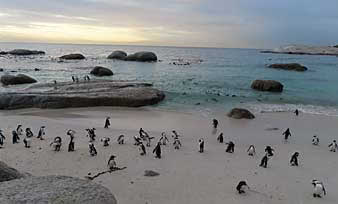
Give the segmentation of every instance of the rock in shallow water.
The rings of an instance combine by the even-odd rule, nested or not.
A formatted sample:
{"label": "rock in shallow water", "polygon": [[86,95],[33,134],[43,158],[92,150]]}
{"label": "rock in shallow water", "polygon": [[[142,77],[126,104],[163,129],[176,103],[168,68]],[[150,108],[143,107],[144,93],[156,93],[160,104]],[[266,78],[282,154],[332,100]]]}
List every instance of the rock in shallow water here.
{"label": "rock in shallow water", "polygon": [[7,55],[5,54],[16,55],[20,56],[29,55],[41,55],[46,53],[43,51],[33,50],[19,49],[15,49],[13,50],[12,50],[8,52],[0,52],[0,55]]}
{"label": "rock in shallow water", "polygon": [[81,60],[86,58],[81,54],[75,53],[77,54],[70,54],[61,56],[60,59],[67,60]]}
{"label": "rock in shallow water", "polygon": [[284,70],[297,71],[306,71],[307,69],[308,68],[297,63],[289,63],[287,64],[272,64],[268,66],[269,68],[280,69]]}
{"label": "rock in shallow water", "polygon": [[116,204],[117,202],[115,198],[108,189],[93,182],[76,178],[64,176],[46,176],[42,177],[29,177],[22,179],[18,179],[6,182],[2,182],[0,186],[0,203],[3,204],[42,204],[95,204]]}
{"label": "rock in shallow water", "polygon": [[114,59],[123,60],[127,57],[127,53],[123,51],[118,50],[113,52],[106,58],[110,59]]}
{"label": "rock in shallow water", "polygon": [[114,106],[137,107],[157,104],[165,98],[165,95],[162,91],[152,88],[152,84],[126,81],[98,80],[99,81],[91,80],[91,81],[76,83],[66,82],[55,84],[51,83],[45,84],[36,84],[24,90],[13,93],[0,93],[0,109],[38,108],[64,108],[104,106]]}
{"label": "rock in shallow water", "polygon": [[278,92],[282,92],[284,87],[280,82],[272,80],[256,80],[252,82],[251,88],[260,91]]}
{"label": "rock in shallow water", "polygon": [[112,76],[113,74],[113,73],[110,69],[103,67],[99,66],[95,66],[97,67],[94,67],[90,73],[91,74],[99,77],[104,76]]}
{"label": "rock in shallow water", "polygon": [[136,52],[138,53],[128,55],[125,59],[127,61],[131,61],[148,62],[153,62],[157,61],[157,57],[155,53],[151,52]]}
{"label": "rock in shallow water", "polygon": [[23,74],[19,74],[15,76],[13,75],[3,75],[0,79],[1,83],[5,85],[12,85],[23,84],[36,83],[37,81],[29,76]]}
{"label": "rock in shallow water", "polygon": [[229,117],[237,119],[254,119],[255,117],[251,112],[246,109],[240,108],[235,108],[231,110],[227,115]]}

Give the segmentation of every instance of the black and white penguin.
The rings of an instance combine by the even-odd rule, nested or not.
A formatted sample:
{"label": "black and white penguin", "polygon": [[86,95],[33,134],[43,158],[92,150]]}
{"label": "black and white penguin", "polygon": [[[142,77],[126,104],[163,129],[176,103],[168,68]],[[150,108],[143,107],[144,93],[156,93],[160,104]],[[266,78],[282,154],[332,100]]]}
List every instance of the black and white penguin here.
{"label": "black and white penguin", "polygon": [[234,151],[235,144],[231,141],[225,144],[227,145],[226,152],[229,153],[233,153]]}
{"label": "black and white penguin", "polygon": [[204,152],[204,141],[205,140],[201,139],[199,141],[199,152],[202,153]]}
{"label": "black and white penguin", "polygon": [[22,125],[18,125],[16,131],[19,136],[21,136],[23,132]]}
{"label": "black and white penguin", "polygon": [[91,156],[96,156],[97,155],[97,151],[93,143],[90,142],[89,145],[89,152]]}
{"label": "black and white penguin", "polygon": [[54,148],[54,151],[60,151],[62,145],[62,141],[61,137],[55,137],[53,141],[50,145],[51,146]]}
{"label": "black and white penguin", "polygon": [[122,144],[120,145],[124,144],[124,135],[120,135],[117,140],[118,144]]}
{"label": "black and white penguin", "polygon": [[287,142],[289,137],[291,136],[291,133],[289,128],[287,128],[287,130],[281,135],[284,135],[284,141]]}
{"label": "black and white penguin", "polygon": [[213,128],[216,129],[217,129],[218,125],[218,120],[217,119],[213,119]]}
{"label": "black and white penguin", "polygon": [[329,147],[331,152],[336,152],[338,149],[338,143],[337,145],[336,140],[332,140],[334,141],[327,147]]}
{"label": "black and white penguin", "polygon": [[171,132],[173,133],[172,137],[175,138],[179,138],[181,136],[176,132],[178,131],[174,130]]}
{"label": "black and white penguin", "polygon": [[12,133],[12,140],[13,144],[19,143],[18,140],[19,142],[20,138],[18,134],[17,135],[17,131],[13,130]]}
{"label": "black and white penguin", "polygon": [[312,140],[312,144],[316,146],[319,145],[319,138],[315,135],[314,135]]}
{"label": "black and white penguin", "polygon": [[72,81],[75,82],[76,82],[75,78],[76,77],[72,76]]}
{"label": "black and white penguin", "polygon": [[76,151],[75,150],[75,144],[74,140],[75,134],[76,132],[73,130],[69,130],[68,129],[67,134],[70,138],[70,141],[68,147],[68,152]]}
{"label": "black and white penguin", "polygon": [[86,129],[87,133],[89,134],[86,136],[90,138],[90,141],[88,142],[92,142],[95,141],[95,136],[96,138],[95,130],[97,129],[93,128],[92,129],[88,128],[90,129]]}
{"label": "black and white penguin", "polygon": [[180,148],[182,145],[178,137],[177,136],[174,140],[173,145],[175,150],[176,149],[180,149]]}
{"label": "black and white penguin", "polygon": [[23,142],[25,146],[25,148],[30,148],[31,146],[31,138],[27,137],[26,136],[23,140]]}
{"label": "black and white penguin", "polygon": [[142,140],[139,136],[135,136],[133,137],[135,142],[134,145],[140,145],[138,144],[143,143],[141,142]]}
{"label": "black and white penguin", "polygon": [[104,129],[105,128],[109,128],[110,124],[110,117],[107,117],[105,121]]}
{"label": "black and white penguin", "polygon": [[290,165],[293,166],[298,166],[298,158],[299,154],[300,153],[296,152],[291,156]]}
{"label": "black and white penguin", "polygon": [[142,129],[144,128],[140,128],[139,131],[139,137],[143,139],[146,135],[149,135]]}
{"label": "black and white penguin", "polygon": [[294,112],[297,117],[299,114],[299,110],[297,108]]}
{"label": "black and white penguin", "polygon": [[142,156],[146,155],[146,148],[142,142],[141,141],[138,145],[139,147],[141,157]]}
{"label": "black and white penguin", "polygon": [[161,137],[159,141],[160,143],[161,141],[161,144],[165,146],[167,143],[168,142],[170,141],[168,139],[165,132],[163,132],[161,133]]}
{"label": "black and white penguin", "polygon": [[37,138],[40,138],[38,139],[43,140],[43,136],[45,135],[45,126],[41,126],[39,130]]}
{"label": "black and white penguin", "polygon": [[1,149],[4,143],[4,141],[6,138],[3,133],[1,129],[0,130],[0,147]]}
{"label": "black and white penguin", "polygon": [[269,159],[268,154],[267,152],[264,157],[263,157],[259,166],[265,168],[267,168],[267,164]]}
{"label": "black and white penguin", "polygon": [[159,159],[161,159],[161,143],[158,142],[156,146],[153,151],[153,153],[157,154],[156,155],[155,157]]}
{"label": "black and white penguin", "polygon": [[249,156],[254,156],[256,153],[254,145],[250,145],[247,151]]}
{"label": "black and white penguin", "polygon": [[240,195],[241,194],[246,193],[245,190],[247,190],[249,188],[246,182],[244,181],[240,181],[237,186],[236,189]]}
{"label": "black and white penguin", "polygon": [[111,138],[105,137],[101,139],[101,142],[103,142],[103,146],[106,146],[104,147],[109,146],[110,139]]}
{"label": "black and white penguin", "polygon": [[326,190],[322,182],[321,182],[317,180],[313,180],[312,182],[313,188],[314,186],[313,197],[317,198],[316,197],[320,198],[324,195],[326,195]]}
{"label": "black and white penguin", "polygon": [[117,165],[115,160],[116,156],[115,155],[111,155],[108,161],[107,165],[110,171],[113,171],[117,169]]}
{"label": "black and white penguin", "polygon": [[221,134],[217,137],[217,141],[220,143],[223,143],[224,140],[223,133],[219,133]]}
{"label": "black and white penguin", "polygon": [[30,128],[26,128],[25,133],[26,131],[26,137],[29,138],[33,137],[33,134]]}
{"label": "black and white penguin", "polygon": [[271,146],[266,146],[265,151],[268,155],[269,157],[273,156],[275,151],[274,150]]}

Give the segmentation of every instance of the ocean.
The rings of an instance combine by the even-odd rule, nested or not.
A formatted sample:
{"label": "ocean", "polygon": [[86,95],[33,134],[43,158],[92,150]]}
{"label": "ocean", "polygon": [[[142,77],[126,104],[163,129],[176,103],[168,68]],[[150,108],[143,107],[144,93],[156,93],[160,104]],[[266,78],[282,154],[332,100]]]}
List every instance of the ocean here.
{"label": "ocean", "polygon": [[[234,107],[243,107],[248,108],[254,112],[267,112],[292,111],[298,108],[301,112],[338,116],[338,57],[330,56],[317,56],[272,54],[260,53],[260,49],[237,49],[203,48],[163,47],[147,46],[84,45],[62,44],[18,43],[0,43],[0,52],[20,48],[46,51],[46,55],[31,56],[27,57],[0,56],[0,67],[5,70],[0,75],[13,71],[30,75],[37,79],[39,83],[56,81],[70,81],[72,75],[82,77],[88,74],[93,66],[103,66],[109,68],[114,72],[114,76],[103,78],[117,80],[134,80],[152,82],[156,88],[166,91],[167,98],[155,108],[174,110],[197,111],[203,113],[208,113],[222,110],[227,111]],[[133,53],[139,51],[151,51],[157,54],[159,62],[153,63],[130,62],[106,59],[113,50],[122,50],[128,53]],[[271,93],[254,91],[249,87],[254,79],[270,79],[280,81],[284,86],[284,93]],[[299,72],[270,69],[265,66],[274,63],[295,63],[307,66],[309,70],[305,72]],[[87,57],[85,60],[79,61],[60,62],[55,58],[70,53],[81,53]],[[1,92],[25,88],[30,85],[21,85],[9,87],[0,87]],[[177,64],[191,63],[188,65],[173,65],[174,61]],[[35,67],[42,71],[34,71]]]}

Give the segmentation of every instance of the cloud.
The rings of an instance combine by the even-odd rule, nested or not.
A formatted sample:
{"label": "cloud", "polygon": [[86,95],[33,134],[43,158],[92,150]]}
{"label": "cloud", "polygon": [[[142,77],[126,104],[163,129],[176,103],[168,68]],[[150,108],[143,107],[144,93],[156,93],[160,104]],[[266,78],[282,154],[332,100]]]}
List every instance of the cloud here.
{"label": "cloud", "polygon": [[0,28],[1,32],[0,41],[31,41],[58,42],[105,43],[161,45],[188,46],[244,47],[273,47],[290,43],[323,44],[333,44],[338,34],[338,15],[335,10],[338,6],[338,2],[333,0],[326,0],[325,3],[312,0],[286,0],[282,1],[248,0],[140,0],[35,0],[34,2],[25,0],[0,0]]}

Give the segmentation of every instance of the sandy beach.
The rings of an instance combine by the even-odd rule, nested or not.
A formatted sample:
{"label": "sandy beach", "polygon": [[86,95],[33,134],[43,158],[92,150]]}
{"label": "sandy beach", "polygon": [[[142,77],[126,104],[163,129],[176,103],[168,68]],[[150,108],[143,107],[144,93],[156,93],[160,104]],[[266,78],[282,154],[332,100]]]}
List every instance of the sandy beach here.
{"label": "sandy beach", "polygon": [[[120,108],[102,107],[100,108],[86,108],[51,110],[30,109],[11,111],[1,111],[0,116],[0,126],[6,137],[4,148],[0,149],[0,160],[17,169],[37,176],[48,175],[64,175],[83,178],[90,172],[94,174],[106,170],[109,156],[113,154],[117,156],[116,162],[121,168],[126,165],[127,169],[103,175],[93,181],[109,188],[120,204],[191,204],[219,203],[246,204],[270,203],[275,204],[290,203],[288,204],[338,203],[337,189],[338,185],[338,153],[329,152],[327,145],[338,137],[336,133],[338,118],[320,115],[301,114],[297,117],[292,113],[258,113],[255,120],[241,120],[229,119],[224,111],[204,116],[198,113],[187,113],[159,110],[152,108]],[[31,127],[36,136],[39,126],[46,125],[46,135],[43,141],[34,138],[30,149],[25,149],[22,142],[15,145],[11,144],[11,132],[18,124],[22,124],[24,128]],[[182,148],[178,150],[173,149],[171,136],[170,143],[162,147],[163,159],[157,159],[151,153],[163,130],[169,135],[172,130],[176,130],[181,136]],[[140,156],[138,147],[134,146],[133,136],[137,135],[140,126],[156,139],[147,150],[147,156]],[[99,155],[90,157],[88,150],[88,139],[85,129],[96,127],[97,140],[95,144]],[[312,179],[317,179],[324,182],[328,195],[320,199],[312,197]],[[264,169],[258,166],[266,145],[271,145],[276,151],[275,156],[269,160],[268,168]],[[234,154],[225,153],[225,144],[219,144],[216,139],[219,132],[224,132],[225,142],[232,141],[236,144]],[[246,195],[239,195],[234,188],[240,180],[246,180],[251,189]],[[65,134],[68,129],[75,129],[75,152],[67,152],[69,137]],[[49,145],[56,136],[63,137],[63,145],[60,152],[54,152]],[[300,152],[300,167],[290,167],[289,161],[292,154],[296,151]],[[292,136],[288,144],[283,143],[282,133],[286,128],[290,128]],[[218,134],[213,135],[211,121],[214,117],[219,120]],[[257,156],[249,157],[246,152],[250,144],[256,145]],[[149,178],[143,175],[145,170],[155,170],[161,176]],[[198,153],[198,141],[202,137],[205,141],[205,153]],[[110,146],[104,148],[99,139],[107,136],[111,138]],[[313,146],[310,141],[315,133],[320,139],[320,146]],[[122,145],[117,144],[116,139],[121,134],[126,135],[126,144]],[[103,129],[104,121],[107,116],[111,116],[111,128]],[[269,130],[276,127],[279,130]]]}

